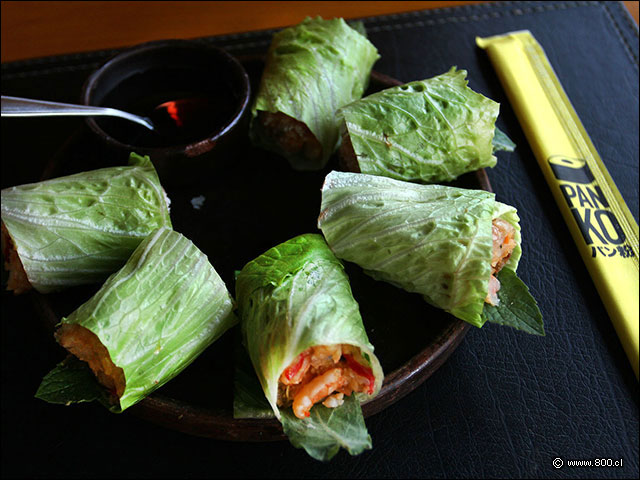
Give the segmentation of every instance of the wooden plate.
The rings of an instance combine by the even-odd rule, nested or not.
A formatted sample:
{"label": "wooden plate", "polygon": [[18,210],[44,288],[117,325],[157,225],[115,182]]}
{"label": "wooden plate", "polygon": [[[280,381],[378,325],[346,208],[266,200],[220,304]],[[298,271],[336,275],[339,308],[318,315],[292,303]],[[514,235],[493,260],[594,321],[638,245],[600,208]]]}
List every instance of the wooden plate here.
{"label": "wooden plate", "polygon": [[[338,166],[334,158],[322,172],[296,172],[280,157],[251,147],[247,137],[227,158],[220,160],[215,172],[190,187],[166,189],[171,201],[171,216],[174,229],[186,235],[204,252],[233,293],[234,289],[234,272],[241,269],[246,263],[273,246],[302,233],[317,232],[316,219],[320,209],[320,189],[325,175]],[[381,393],[362,407],[366,418],[397,401],[420,385],[442,365],[463,339],[469,325],[425,303],[419,295],[407,293],[388,284],[370,279],[354,264],[346,264],[354,296],[359,303],[367,332],[386,375]],[[280,424],[276,419],[234,419],[232,410],[233,394],[234,348],[237,342],[238,327],[234,327],[177,377],[127,411],[148,421],[192,435],[235,441],[266,441],[285,439]],[[84,128],[73,136],[49,164],[43,176],[48,178],[101,167],[109,163],[108,154]],[[50,329],[64,316],[69,314],[94,294],[99,287],[94,285],[47,295],[32,293],[36,307]],[[469,188],[491,189],[486,173],[480,170],[459,178],[453,185]],[[250,74],[255,93],[262,66],[262,59],[255,57],[240,58]],[[373,71],[368,93],[402,82]],[[204,200],[200,208],[194,199]]]}

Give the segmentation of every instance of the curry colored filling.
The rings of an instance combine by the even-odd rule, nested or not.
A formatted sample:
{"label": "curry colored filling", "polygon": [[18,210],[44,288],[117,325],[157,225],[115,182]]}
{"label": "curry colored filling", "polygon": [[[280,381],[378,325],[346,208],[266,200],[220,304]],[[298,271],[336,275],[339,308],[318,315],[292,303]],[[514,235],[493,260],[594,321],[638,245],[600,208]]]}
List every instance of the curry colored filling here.
{"label": "curry colored filling", "polygon": [[492,272],[490,279],[488,293],[485,302],[494,305],[499,305],[499,300],[497,294],[500,288],[500,282],[495,276],[503,267],[509,259],[516,244],[514,237],[515,233],[515,228],[507,221],[498,218],[493,220],[492,225],[492,232],[493,248],[491,264]]}
{"label": "curry colored filling", "polygon": [[328,408],[334,408],[342,405],[345,395],[350,395],[354,392],[364,392],[370,395],[374,392],[375,378],[367,360],[363,358],[358,347],[345,344],[328,346],[317,346],[311,347],[300,354],[281,374],[278,387],[278,405],[284,407],[291,406],[296,417],[301,418],[308,417],[314,404],[321,402]]}
{"label": "curry colored filling", "polygon": [[22,263],[19,257],[14,243],[8,232],[8,231],[3,221],[1,227],[2,249],[5,268],[9,272],[9,277],[7,283],[7,290],[12,291],[16,294],[20,294],[30,290],[32,286],[28,279]]}
{"label": "curry colored filling", "polygon": [[93,332],[79,325],[73,324],[64,324],[55,332],[56,340],[61,345],[82,361],[87,362],[100,383],[105,386],[114,397],[120,398],[124,392],[126,383],[123,370],[115,365],[111,359],[107,349]]}

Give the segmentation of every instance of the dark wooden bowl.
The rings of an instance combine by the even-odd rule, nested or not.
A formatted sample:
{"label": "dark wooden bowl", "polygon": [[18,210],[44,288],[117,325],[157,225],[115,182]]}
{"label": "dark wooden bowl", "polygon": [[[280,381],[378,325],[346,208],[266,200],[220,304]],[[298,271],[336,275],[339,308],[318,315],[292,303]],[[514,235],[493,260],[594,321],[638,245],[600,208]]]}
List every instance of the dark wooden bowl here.
{"label": "dark wooden bowl", "polygon": [[[234,272],[270,247],[302,233],[317,232],[316,219],[320,209],[320,190],[324,177],[330,170],[338,168],[335,157],[322,172],[294,172],[283,158],[251,147],[247,139],[236,146],[234,154],[219,161],[210,177],[198,180],[190,187],[166,188],[171,201],[171,215],[174,229],[186,235],[206,254],[229,288],[234,292]],[[460,343],[470,326],[438,309],[429,306],[419,295],[407,293],[388,284],[370,279],[358,266],[346,264],[354,296],[359,303],[367,333],[386,374],[381,393],[362,407],[366,418],[373,415],[400,399],[420,385],[442,365]],[[233,355],[238,335],[237,326],[215,343],[177,377],[125,412],[171,429],[194,435],[232,441],[267,441],[285,439],[280,424],[276,419],[233,419]],[[85,128],[78,132],[52,160],[43,176],[48,178],[104,166],[114,161]],[[34,303],[49,329],[91,297],[99,287],[94,285],[48,295],[31,293]],[[453,185],[492,191],[485,170],[481,170],[462,176]],[[263,64],[261,57],[240,58],[256,88]],[[370,92],[402,83],[374,71],[371,76]],[[204,203],[200,209],[194,208],[191,199],[204,195]]]}

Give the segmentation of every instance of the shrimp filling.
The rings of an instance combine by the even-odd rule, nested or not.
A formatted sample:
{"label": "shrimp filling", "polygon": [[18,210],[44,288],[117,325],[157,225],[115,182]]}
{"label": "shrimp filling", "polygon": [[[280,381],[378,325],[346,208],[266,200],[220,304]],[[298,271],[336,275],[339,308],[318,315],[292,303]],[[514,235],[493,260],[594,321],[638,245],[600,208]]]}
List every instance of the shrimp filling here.
{"label": "shrimp filling", "polygon": [[367,360],[363,358],[359,348],[345,344],[311,347],[300,354],[281,374],[278,387],[278,405],[282,407],[292,406],[294,414],[299,418],[305,418],[310,415],[310,411],[314,404],[322,402],[327,408],[336,408],[344,403],[344,395],[350,395],[354,392],[364,392],[370,395],[374,392],[375,378]]}
{"label": "shrimp filling", "polygon": [[497,294],[500,288],[500,282],[495,276],[504,266],[508,261],[516,245],[515,236],[515,228],[507,221],[498,218],[493,220],[492,225],[492,233],[493,247],[491,265],[492,272],[490,277],[488,294],[484,302],[494,305],[499,305],[499,300]]}

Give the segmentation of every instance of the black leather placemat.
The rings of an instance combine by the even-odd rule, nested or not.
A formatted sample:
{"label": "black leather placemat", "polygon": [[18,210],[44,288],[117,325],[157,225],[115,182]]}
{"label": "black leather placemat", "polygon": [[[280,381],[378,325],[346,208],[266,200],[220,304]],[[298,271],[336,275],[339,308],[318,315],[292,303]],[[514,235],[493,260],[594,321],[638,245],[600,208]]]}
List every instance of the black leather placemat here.
{"label": "black leather placemat", "polygon": [[[470,86],[503,104],[498,125],[519,145],[515,153],[503,157],[489,175],[498,200],[518,207],[525,242],[519,272],[539,302],[548,334],[543,339],[492,325],[472,330],[444,366],[416,391],[367,421],[375,448],[353,459],[343,452],[327,465],[317,463],[286,443],[227,443],[188,436],[148,424],[128,414],[113,415],[94,404],[66,408],[38,401],[32,397],[43,375],[63,356],[61,350],[42,332],[28,297],[2,296],[2,442],[0,467],[3,477],[330,477],[456,477],[633,478],[638,476],[638,384],[598,296],[485,53],[476,48],[474,38],[528,28],[540,42],[592,140],[636,219],[638,215],[638,30],[621,4],[606,2],[503,2],[364,19],[367,30],[382,57],[374,69],[406,81],[428,78],[456,65],[469,71]],[[38,180],[46,162],[83,123],[80,119],[2,119],[2,187]],[[115,52],[86,53],[2,64],[2,94],[77,102],[81,85],[91,70]],[[202,39],[237,54],[265,52],[272,31]],[[596,459],[622,460],[622,467],[594,467]],[[593,466],[571,467],[569,460],[592,460]],[[552,463],[558,457],[565,465],[556,469]]]}

